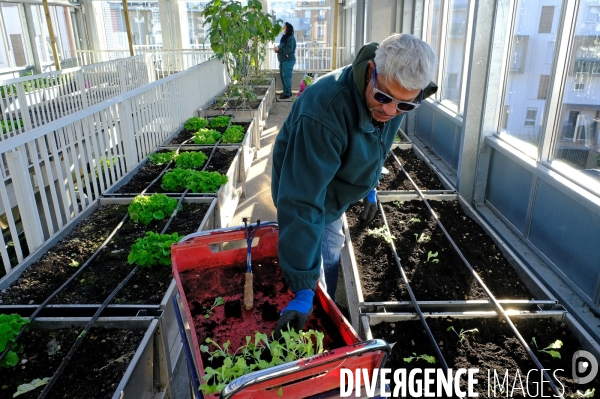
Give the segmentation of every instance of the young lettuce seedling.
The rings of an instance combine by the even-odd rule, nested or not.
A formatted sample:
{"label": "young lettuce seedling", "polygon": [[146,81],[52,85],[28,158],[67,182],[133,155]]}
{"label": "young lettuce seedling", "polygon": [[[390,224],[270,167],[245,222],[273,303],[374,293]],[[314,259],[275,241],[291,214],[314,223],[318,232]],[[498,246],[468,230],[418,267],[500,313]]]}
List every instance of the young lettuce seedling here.
{"label": "young lettuce seedling", "polygon": [[380,228],[370,229],[367,230],[367,234],[374,237],[378,238],[382,238],[384,240],[388,243],[391,244],[393,239],[395,239],[395,237],[389,232],[385,226],[384,226]]}
{"label": "young lettuce seedling", "polygon": [[549,345],[542,349],[539,349],[535,337],[532,337],[532,340],[538,350],[538,351],[546,353],[556,358],[561,358],[561,356],[559,352],[552,349],[559,349],[562,347],[563,343],[561,340],[557,340]]}
{"label": "young lettuce seedling", "polygon": [[578,390],[576,392],[574,395],[570,395],[571,398],[591,398],[595,396],[595,388],[591,388],[593,389],[588,389],[584,392],[582,392]]}
{"label": "young lettuce seedling", "polygon": [[426,262],[430,262],[430,258],[431,259],[431,263],[438,263],[439,261],[439,259],[437,259],[438,254],[437,250],[435,253],[431,251],[428,252],[428,257]]}
{"label": "young lettuce seedling", "polygon": [[424,233],[419,234],[415,233],[414,235],[415,235],[417,243],[423,243],[430,240],[431,237],[427,235]]}
{"label": "young lettuce seedling", "polygon": [[461,329],[460,332],[458,332],[453,328],[455,327],[451,326],[447,328],[447,332],[448,331],[452,330],[459,338],[459,342],[461,342],[466,338],[466,334],[469,333],[479,332],[477,328],[472,329],[468,330]]}
{"label": "young lettuce seedling", "polygon": [[413,356],[405,358],[403,358],[404,361],[408,363],[412,362],[414,360],[419,360],[421,359],[426,361],[429,363],[433,364],[437,361],[436,360],[434,356],[426,355],[427,354],[418,355],[417,357],[416,353],[413,352]]}
{"label": "young lettuce seedling", "polygon": [[212,307],[209,308],[204,316],[205,319],[208,319],[212,313],[213,310],[218,306],[224,305],[225,302],[224,301],[222,297],[216,297],[214,301]]}

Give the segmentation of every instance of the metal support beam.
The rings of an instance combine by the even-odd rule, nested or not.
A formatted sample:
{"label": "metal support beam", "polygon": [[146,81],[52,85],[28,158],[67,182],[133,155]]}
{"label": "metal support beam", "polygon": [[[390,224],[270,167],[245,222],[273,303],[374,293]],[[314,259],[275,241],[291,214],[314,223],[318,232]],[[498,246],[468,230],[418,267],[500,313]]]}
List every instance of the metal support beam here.
{"label": "metal support beam", "polygon": [[48,3],[48,0],[43,0],[43,6],[46,19],[47,27],[50,38],[52,52],[53,54],[56,70],[61,70],[60,62],[57,49],[55,37]]}
{"label": "metal support beam", "polygon": [[24,4],[24,10],[25,20],[27,28],[27,41],[29,41],[29,45],[33,58],[34,74],[40,74],[42,70],[41,65],[41,60],[39,51],[38,47],[35,42],[36,35],[33,14],[31,10],[31,5],[27,4]]}
{"label": "metal support beam", "polygon": [[128,0],[122,0],[123,11],[124,15],[125,22],[127,34],[130,53],[130,56],[134,57],[134,52],[132,34],[130,23],[127,1]]}

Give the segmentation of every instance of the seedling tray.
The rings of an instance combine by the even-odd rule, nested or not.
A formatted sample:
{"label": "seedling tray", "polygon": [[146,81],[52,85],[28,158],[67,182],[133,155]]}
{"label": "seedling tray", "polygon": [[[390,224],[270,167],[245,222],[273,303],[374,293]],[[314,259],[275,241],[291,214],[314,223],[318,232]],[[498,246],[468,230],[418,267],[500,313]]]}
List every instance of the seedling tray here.
{"label": "seedling tray", "polygon": [[[553,296],[525,266],[517,257],[479,216],[457,193],[451,195],[447,194],[423,194],[428,201],[458,201],[461,209],[477,223],[492,239],[494,243],[512,267],[524,286],[530,291],[534,300],[530,298],[506,299],[500,302],[506,307],[513,309],[526,310],[553,309],[557,302]],[[401,301],[394,300],[370,301],[365,300],[354,252],[354,247],[350,237],[349,229],[344,216],[344,229],[346,236],[346,244],[342,251],[341,263],[345,282],[351,318],[354,328],[359,329],[358,320],[360,312],[406,311],[414,308],[413,303],[407,300]],[[493,303],[489,300],[452,300],[426,300],[418,301],[419,305],[428,311],[480,311],[493,310]],[[418,195],[414,193],[389,192],[381,194],[379,198],[382,203],[420,199]],[[462,263],[455,266],[467,269]],[[397,267],[393,262],[390,267]]]}
{"label": "seedling tray", "polygon": [[[243,281],[247,252],[244,226],[230,228],[200,233],[186,237],[178,244],[172,245],[173,272],[182,300],[183,325],[190,325],[184,337],[191,345],[189,364],[193,364],[194,372],[201,378],[205,374],[200,347],[207,335],[201,327],[204,317],[198,318],[199,303],[221,296],[227,303],[243,296]],[[220,395],[224,398],[277,398],[279,387],[283,388],[285,397],[303,398],[339,388],[339,367],[372,369],[381,365],[387,346],[386,342],[378,341],[361,343],[357,334],[341,314],[331,299],[319,286],[316,291],[315,310],[307,325],[311,326],[317,312],[323,314],[323,319],[316,319],[317,324],[331,319],[346,345],[326,353],[257,372],[250,373],[231,382]],[[228,328],[212,338],[221,342],[231,340],[233,347],[247,335],[252,335],[255,330],[270,334],[278,318],[267,320],[259,314],[265,309],[268,297],[259,297],[257,288],[262,278],[285,288],[282,274],[271,270],[268,275],[260,276],[260,265],[277,259],[278,227],[273,223],[265,223],[259,227],[253,242],[252,253],[255,292],[254,309],[243,313],[235,322],[236,328]],[[277,303],[277,311],[281,310],[292,296],[291,291],[276,289],[273,296]],[[215,309],[215,321],[223,317]]]}

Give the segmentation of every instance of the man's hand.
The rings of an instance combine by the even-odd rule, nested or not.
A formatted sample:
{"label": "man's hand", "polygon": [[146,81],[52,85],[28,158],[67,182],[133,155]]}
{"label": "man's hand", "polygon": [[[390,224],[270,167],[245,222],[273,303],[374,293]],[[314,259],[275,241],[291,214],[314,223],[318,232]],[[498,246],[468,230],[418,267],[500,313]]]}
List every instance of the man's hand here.
{"label": "man's hand", "polygon": [[359,217],[361,226],[364,227],[368,225],[374,218],[376,214],[378,209],[377,202],[377,194],[376,189],[372,189],[369,193],[366,198],[363,199],[363,204],[364,208]]}
{"label": "man's hand", "polygon": [[281,330],[286,331],[289,323],[289,329],[294,329],[298,331],[302,330],[308,318],[311,314],[313,305],[314,291],[307,289],[296,291],[295,298],[289,302],[286,308],[282,310],[280,317],[274,329],[274,335],[275,339],[281,339]]}

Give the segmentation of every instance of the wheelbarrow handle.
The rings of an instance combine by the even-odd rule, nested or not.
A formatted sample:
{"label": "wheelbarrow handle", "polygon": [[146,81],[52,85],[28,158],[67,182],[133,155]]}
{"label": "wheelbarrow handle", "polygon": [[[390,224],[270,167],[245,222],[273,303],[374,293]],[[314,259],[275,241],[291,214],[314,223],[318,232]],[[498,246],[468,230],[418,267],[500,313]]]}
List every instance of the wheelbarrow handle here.
{"label": "wheelbarrow handle", "polygon": [[[204,231],[194,233],[187,235],[180,240],[179,243],[185,242],[197,237],[201,237],[206,236],[226,233],[242,231],[246,229],[244,225],[238,225],[240,226],[235,226],[223,228]],[[261,222],[259,229],[266,227],[276,227],[279,225],[275,222]]]}

